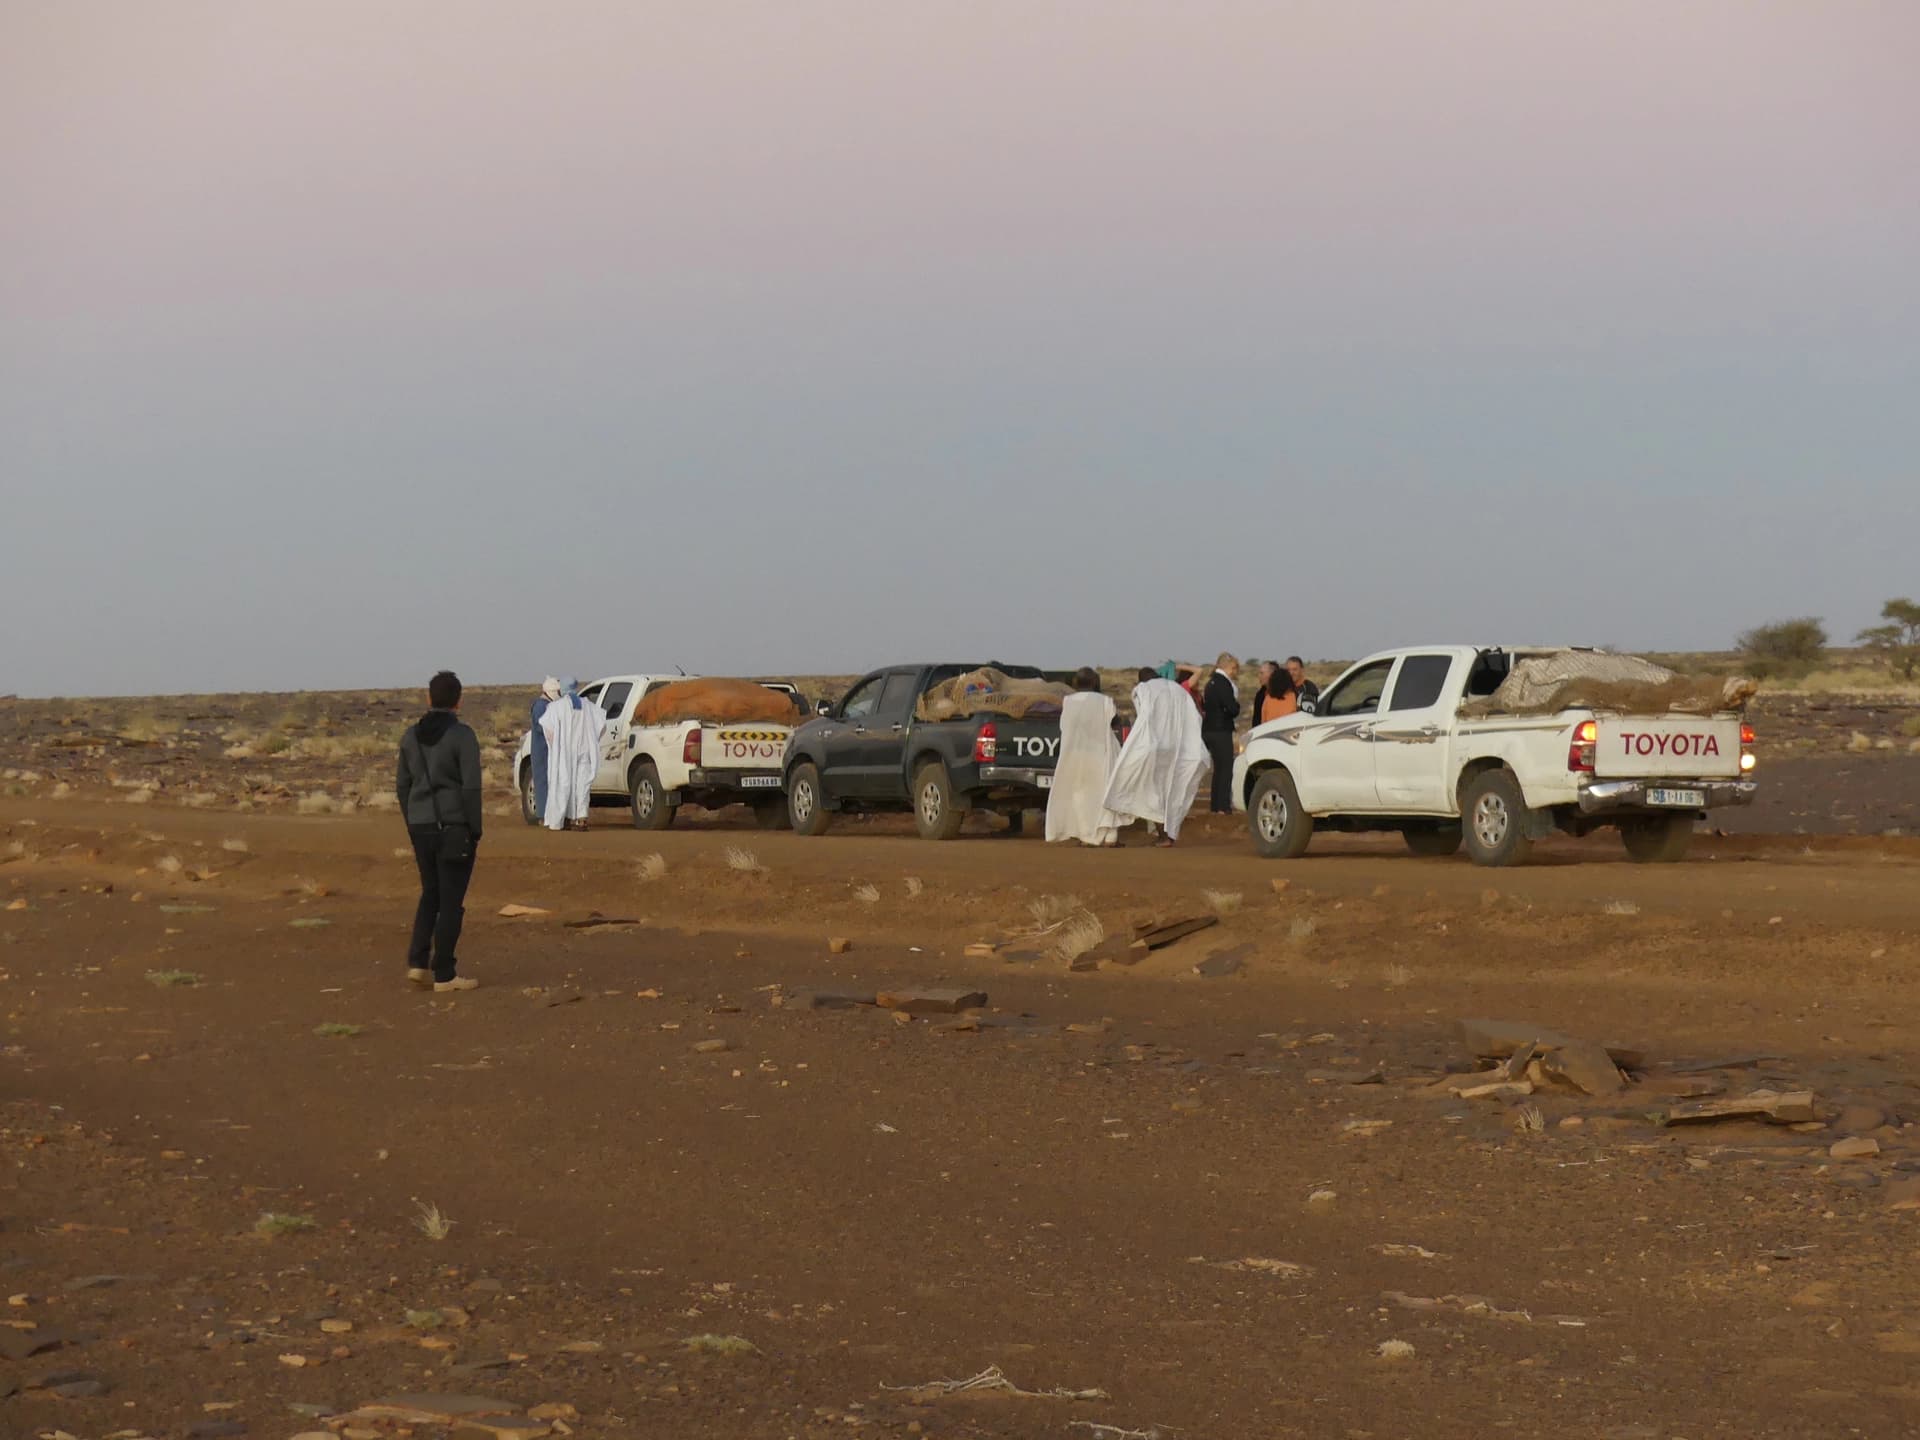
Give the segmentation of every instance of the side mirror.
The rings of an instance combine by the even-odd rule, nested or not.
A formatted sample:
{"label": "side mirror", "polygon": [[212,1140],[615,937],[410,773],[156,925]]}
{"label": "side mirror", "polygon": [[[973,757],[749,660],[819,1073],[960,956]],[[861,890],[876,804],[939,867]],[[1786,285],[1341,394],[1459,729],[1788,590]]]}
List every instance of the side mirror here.
{"label": "side mirror", "polygon": [[835,698],[828,697],[822,699],[816,709],[817,716],[830,719],[838,717],[839,703]]}

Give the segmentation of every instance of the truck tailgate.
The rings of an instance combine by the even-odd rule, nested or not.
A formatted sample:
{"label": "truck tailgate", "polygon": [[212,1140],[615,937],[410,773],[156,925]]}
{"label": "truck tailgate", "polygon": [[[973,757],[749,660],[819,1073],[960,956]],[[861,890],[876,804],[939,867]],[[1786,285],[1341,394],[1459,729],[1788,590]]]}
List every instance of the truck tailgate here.
{"label": "truck tailgate", "polygon": [[1057,717],[1035,717],[1019,719],[995,716],[989,718],[993,733],[991,763],[1003,767],[1017,767],[1051,772],[1057,763],[1060,741],[1059,721]]}
{"label": "truck tailgate", "polygon": [[765,724],[702,726],[699,763],[705,769],[779,770],[791,731],[789,727]]}
{"label": "truck tailgate", "polygon": [[1598,716],[1595,773],[1600,780],[1651,777],[1732,778],[1740,777],[1741,723],[1738,717],[1634,716]]}

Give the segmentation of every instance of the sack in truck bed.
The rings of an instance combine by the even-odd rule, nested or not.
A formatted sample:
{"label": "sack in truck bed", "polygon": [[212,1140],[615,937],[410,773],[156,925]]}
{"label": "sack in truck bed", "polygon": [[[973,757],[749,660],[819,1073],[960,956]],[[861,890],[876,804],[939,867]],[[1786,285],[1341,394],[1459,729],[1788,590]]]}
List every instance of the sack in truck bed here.
{"label": "sack in truck bed", "polygon": [[1071,689],[1067,685],[1046,680],[1013,678],[993,667],[982,667],[931,687],[917,704],[916,715],[923,721],[941,721],[988,712],[1020,719],[1030,714],[1059,715],[1062,702]]}
{"label": "sack in truck bed", "polygon": [[1490,697],[1462,705],[1462,714],[1476,717],[1497,714],[1548,714],[1575,707],[1643,714],[1677,713],[1702,715],[1741,708],[1757,690],[1757,682],[1743,677],[1685,676],[1641,657],[1584,651],[1563,651],[1516,661],[1507,677]]}
{"label": "sack in truck bed", "polygon": [[751,681],[733,679],[703,678],[671,683],[645,696],[636,708],[633,723],[644,726],[675,723],[692,720],[725,724],[755,722],[793,725],[798,719],[791,697]]}

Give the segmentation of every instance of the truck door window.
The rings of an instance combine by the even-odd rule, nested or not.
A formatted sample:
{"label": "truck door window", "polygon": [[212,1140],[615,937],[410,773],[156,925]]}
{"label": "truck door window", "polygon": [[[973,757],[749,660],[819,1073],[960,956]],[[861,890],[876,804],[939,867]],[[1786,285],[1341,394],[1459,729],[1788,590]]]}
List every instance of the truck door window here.
{"label": "truck door window", "polygon": [[904,720],[912,710],[918,698],[918,674],[899,671],[886,677],[876,712],[879,718],[894,720]]}
{"label": "truck door window", "polygon": [[609,717],[618,718],[621,714],[632,689],[631,682],[617,682],[608,685],[600,698],[600,703],[603,710]]}
{"label": "truck door window", "polygon": [[1403,660],[1398,676],[1394,682],[1392,696],[1386,708],[1390,711],[1416,711],[1430,708],[1439,702],[1452,666],[1452,657],[1443,655],[1409,655]]}
{"label": "truck door window", "polygon": [[1478,657],[1468,677],[1466,688],[1467,698],[1478,699],[1492,696],[1509,675],[1511,666],[1511,655],[1502,651],[1483,651]]}
{"label": "truck door window", "polygon": [[850,692],[840,710],[840,715],[846,719],[865,719],[875,711],[880,697],[884,676],[874,676],[863,682]]}
{"label": "truck door window", "polygon": [[598,703],[603,687],[603,683],[596,683],[579,692],[580,698],[584,701],[591,703]]}
{"label": "truck door window", "polygon": [[1354,673],[1340,683],[1322,700],[1315,713],[1322,718],[1371,713],[1376,710],[1394,663],[1391,659],[1375,662]]}

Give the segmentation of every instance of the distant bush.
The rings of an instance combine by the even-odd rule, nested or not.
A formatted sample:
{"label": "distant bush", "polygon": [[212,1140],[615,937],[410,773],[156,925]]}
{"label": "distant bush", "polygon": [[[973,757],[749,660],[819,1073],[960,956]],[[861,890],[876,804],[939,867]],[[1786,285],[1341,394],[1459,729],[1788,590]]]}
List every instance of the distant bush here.
{"label": "distant bush", "polygon": [[1897,598],[1886,601],[1881,612],[1883,623],[1861,631],[1857,640],[1886,664],[1890,672],[1911,682],[1920,668],[1920,605],[1908,598]]}
{"label": "distant bush", "polygon": [[1740,635],[1736,643],[1748,669],[1759,679],[1787,678],[1807,672],[1823,658],[1828,642],[1827,633],[1821,620],[1808,616],[1759,626]]}

